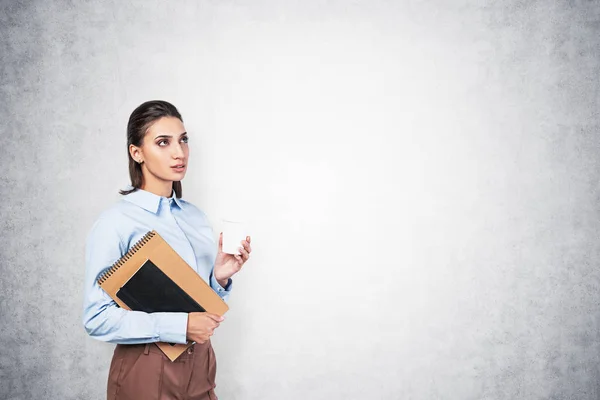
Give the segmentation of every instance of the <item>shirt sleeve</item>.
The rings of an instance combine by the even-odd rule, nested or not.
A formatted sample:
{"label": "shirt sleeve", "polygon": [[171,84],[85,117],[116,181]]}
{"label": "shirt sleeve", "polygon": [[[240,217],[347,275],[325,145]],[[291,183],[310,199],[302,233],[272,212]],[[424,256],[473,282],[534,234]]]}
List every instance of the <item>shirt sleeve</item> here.
{"label": "shirt sleeve", "polygon": [[226,302],[228,298],[231,291],[232,285],[232,279],[230,278],[229,277],[228,282],[224,288],[220,285],[214,276],[214,266],[211,271],[210,278],[210,285],[217,294]]}
{"label": "shirt sleeve", "polygon": [[164,342],[185,344],[187,329],[187,313],[164,312],[150,313],[122,309],[116,303],[97,283],[98,277],[104,272],[127,251],[126,246],[120,237],[114,225],[110,220],[99,219],[94,224],[86,239],[85,250],[85,281],[83,311],[83,324],[87,332],[91,337],[105,342],[125,344],[134,344],[156,342]]}

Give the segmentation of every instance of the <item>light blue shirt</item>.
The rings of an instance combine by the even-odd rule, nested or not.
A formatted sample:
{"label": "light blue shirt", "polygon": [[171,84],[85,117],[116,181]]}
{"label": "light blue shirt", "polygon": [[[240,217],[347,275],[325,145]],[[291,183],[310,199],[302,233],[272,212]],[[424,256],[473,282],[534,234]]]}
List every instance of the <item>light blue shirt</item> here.
{"label": "light blue shirt", "polygon": [[115,302],[97,283],[99,276],[107,270],[150,230],[154,230],[226,301],[232,286],[231,278],[224,289],[213,276],[214,263],[218,248],[213,236],[213,232],[205,213],[192,204],[175,196],[174,191],[170,199],[140,189],[127,195],[99,215],[87,236],[85,248],[85,261],[86,265],[83,312],[83,324],[89,335],[99,340],[113,343],[130,344],[155,342],[186,343],[187,313],[171,312],[147,313],[122,309]]}

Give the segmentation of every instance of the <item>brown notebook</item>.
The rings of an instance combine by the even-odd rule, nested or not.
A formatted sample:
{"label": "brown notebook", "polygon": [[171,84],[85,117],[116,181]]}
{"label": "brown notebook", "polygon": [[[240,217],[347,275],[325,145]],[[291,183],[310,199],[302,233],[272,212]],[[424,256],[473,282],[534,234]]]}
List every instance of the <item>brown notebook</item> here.
{"label": "brown notebook", "polygon": [[[170,246],[155,230],[149,232],[141,239],[107,271],[98,278],[98,283],[120,307],[130,310],[149,312],[201,312],[206,311],[221,316],[228,310],[228,306],[214,291]],[[193,344],[171,344],[157,341],[156,345],[173,361]]]}

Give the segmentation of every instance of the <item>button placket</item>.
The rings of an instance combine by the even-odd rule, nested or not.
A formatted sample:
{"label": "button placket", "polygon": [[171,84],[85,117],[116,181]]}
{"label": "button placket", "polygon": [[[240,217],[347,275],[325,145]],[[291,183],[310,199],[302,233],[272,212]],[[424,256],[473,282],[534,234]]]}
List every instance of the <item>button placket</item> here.
{"label": "button placket", "polygon": [[190,250],[193,257],[193,265],[190,266],[194,268],[195,271],[198,271],[196,255],[194,250],[187,236],[181,227],[179,223],[173,214],[171,207],[174,201],[172,199],[168,199],[164,198],[167,204],[166,204],[168,212],[176,227],[180,235],[186,242],[189,250]]}

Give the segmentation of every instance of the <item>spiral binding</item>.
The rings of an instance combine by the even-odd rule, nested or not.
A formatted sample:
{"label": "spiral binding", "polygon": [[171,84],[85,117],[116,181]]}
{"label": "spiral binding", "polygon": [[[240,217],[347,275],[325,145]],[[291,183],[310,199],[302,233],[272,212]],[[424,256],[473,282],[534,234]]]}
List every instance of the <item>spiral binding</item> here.
{"label": "spiral binding", "polygon": [[155,231],[149,231],[129,249],[129,251],[117,261],[103,274],[98,278],[98,283],[101,285],[108,279],[122,266],[155,235]]}

